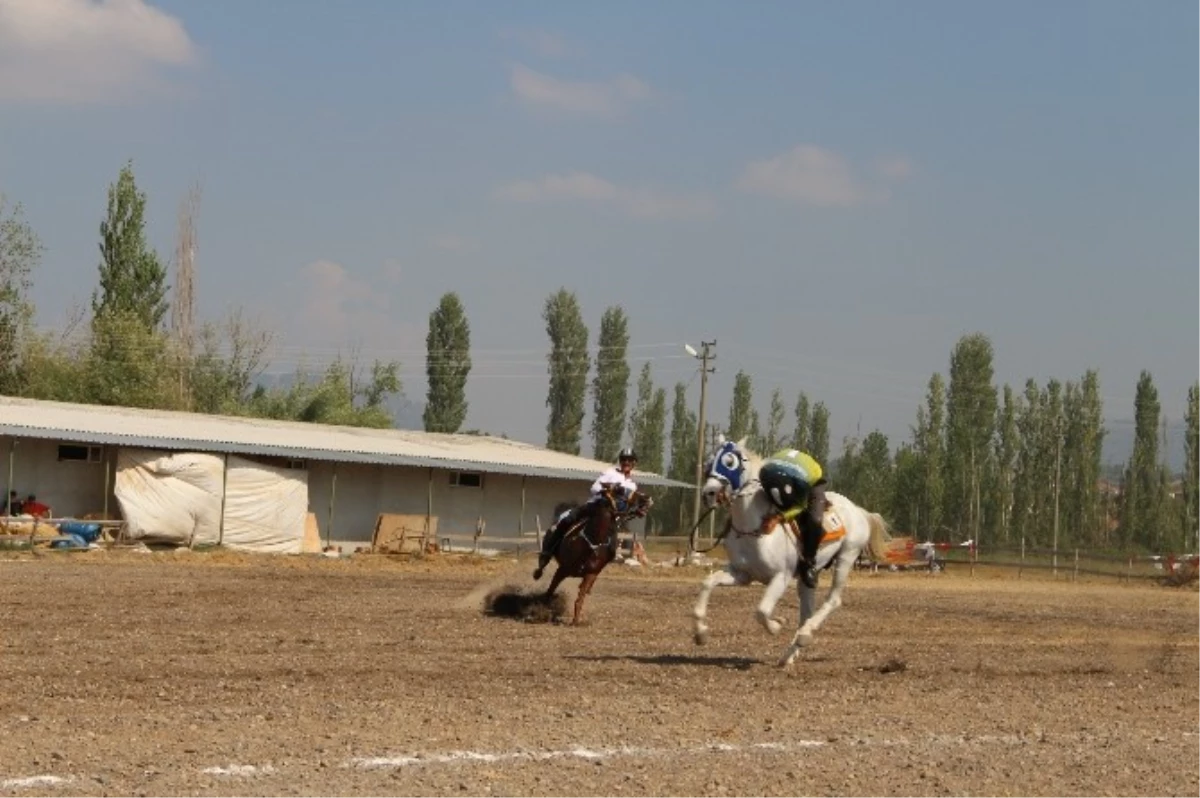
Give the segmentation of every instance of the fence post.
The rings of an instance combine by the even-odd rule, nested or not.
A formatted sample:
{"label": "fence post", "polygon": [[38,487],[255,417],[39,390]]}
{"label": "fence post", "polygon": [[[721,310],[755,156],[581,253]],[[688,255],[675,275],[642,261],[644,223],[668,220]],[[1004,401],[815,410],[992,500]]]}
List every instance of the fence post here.
{"label": "fence post", "polygon": [[1133,562],[1134,558],[1133,555],[1129,555],[1128,560],[1127,580],[1127,584],[1132,584],[1132,580]]}
{"label": "fence post", "polygon": [[1072,581],[1077,581],[1079,569],[1079,550],[1077,546],[1074,551],[1074,570],[1072,578]]}
{"label": "fence post", "polygon": [[1023,535],[1021,539],[1020,560],[1018,570],[1018,578],[1020,578],[1022,574],[1025,558],[1025,538]]}
{"label": "fence post", "polygon": [[977,544],[973,539],[969,550],[970,560],[970,576],[973,578],[975,570],[975,565],[977,557]]}
{"label": "fence post", "polygon": [[485,530],[486,523],[482,516],[478,516],[474,537],[473,554],[478,554],[480,537],[482,536]]}

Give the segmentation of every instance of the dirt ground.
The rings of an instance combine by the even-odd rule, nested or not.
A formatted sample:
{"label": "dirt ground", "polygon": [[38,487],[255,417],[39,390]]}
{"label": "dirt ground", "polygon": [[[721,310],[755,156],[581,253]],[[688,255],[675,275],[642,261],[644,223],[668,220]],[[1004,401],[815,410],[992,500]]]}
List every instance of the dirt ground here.
{"label": "dirt ground", "polygon": [[405,563],[370,556],[344,560],[185,553],[88,552],[0,557],[0,794],[34,795],[1197,795],[1200,790],[1198,603],[1196,590],[1102,582],[1075,584],[956,574],[854,574],[843,604],[790,672],[773,665],[795,629],[797,599],[791,592],[781,606],[789,631],[772,639],[752,619],[761,586],[718,589],[710,605],[711,640],[704,648],[692,644],[690,613],[704,570],[610,568],[597,582],[583,627],[519,622],[481,614],[478,599],[491,586],[529,583],[530,560],[479,561],[447,556]]}

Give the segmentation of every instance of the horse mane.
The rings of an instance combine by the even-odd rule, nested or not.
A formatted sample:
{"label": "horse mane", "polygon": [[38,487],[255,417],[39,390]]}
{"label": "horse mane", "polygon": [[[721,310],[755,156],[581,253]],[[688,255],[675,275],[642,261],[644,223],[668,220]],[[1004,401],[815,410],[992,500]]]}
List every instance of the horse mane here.
{"label": "horse mane", "polygon": [[757,479],[759,473],[765,457],[755,451],[747,446],[744,438],[737,444],[744,457],[744,464],[748,479]]}

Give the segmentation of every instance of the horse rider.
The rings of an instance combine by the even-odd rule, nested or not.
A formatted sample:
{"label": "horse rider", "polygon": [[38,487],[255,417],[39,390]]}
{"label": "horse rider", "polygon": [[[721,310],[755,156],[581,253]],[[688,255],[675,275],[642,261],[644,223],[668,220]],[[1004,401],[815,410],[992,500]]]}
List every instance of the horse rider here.
{"label": "horse rider", "polygon": [[826,504],[825,491],[826,481],[820,464],[808,454],[795,449],[785,449],[774,454],[763,463],[759,473],[759,480],[773,505],[780,510],[785,522],[798,518],[801,535],[801,560],[798,566],[798,576],[808,588],[816,588],[819,573],[815,567],[817,553],[823,533],[823,517]]}
{"label": "horse rider", "polygon": [[[605,489],[614,486],[620,486],[625,497],[632,496],[637,490],[637,485],[630,476],[638,461],[636,453],[630,446],[619,451],[617,466],[609,468],[594,481],[590,489],[590,497],[587,502],[561,515],[545,536],[537,567],[533,574],[535,580],[540,579],[544,569],[551,559],[566,532],[579,521],[590,516]],[[617,535],[614,531],[609,540],[610,557],[615,558],[617,547]]]}

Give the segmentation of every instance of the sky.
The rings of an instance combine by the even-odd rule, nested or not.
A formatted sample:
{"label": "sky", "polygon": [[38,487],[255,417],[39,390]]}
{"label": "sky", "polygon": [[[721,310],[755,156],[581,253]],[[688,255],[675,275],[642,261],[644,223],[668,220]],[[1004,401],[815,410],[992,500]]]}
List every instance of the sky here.
{"label": "sky", "polygon": [[149,201],[149,241],[168,259],[173,254],[177,209],[191,185],[200,184],[196,292],[199,318],[215,320],[237,308],[273,335],[272,372],[322,365],[339,354],[401,361],[406,395],[419,405],[425,395],[424,338],[430,313],[446,291],[457,291],[469,314],[474,358],[466,426],[545,443],[548,338],[541,314],[546,297],[562,286],[578,294],[594,346],[604,308],[620,304],[630,318],[632,368],[650,362],[657,385],[688,384],[693,409],[699,405],[698,364],[682,346],[717,340],[707,416],[725,420],[736,371],[750,373],[760,416],[778,387],[790,411],[800,391],[828,406],[835,453],[844,437],[881,430],[894,446],[908,439],[932,373],[948,374],[950,351],[962,335],[981,331],[995,346],[996,385],[1076,379],[1097,368],[1112,438],[1129,438],[1138,373],[1151,372],[1172,431],[1181,425],[1187,390],[1200,372],[1200,281],[1197,4],[1181,2],[749,2],[686,0],[599,3],[235,0],[0,0],[0,191],[23,212],[47,247],[32,289],[39,327],[53,329],[89,300],[97,278],[97,238],[108,186],[128,159]]}

